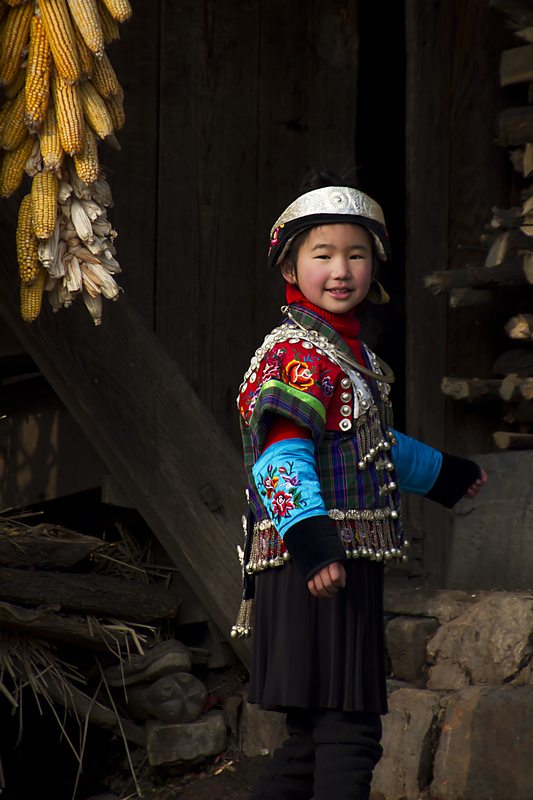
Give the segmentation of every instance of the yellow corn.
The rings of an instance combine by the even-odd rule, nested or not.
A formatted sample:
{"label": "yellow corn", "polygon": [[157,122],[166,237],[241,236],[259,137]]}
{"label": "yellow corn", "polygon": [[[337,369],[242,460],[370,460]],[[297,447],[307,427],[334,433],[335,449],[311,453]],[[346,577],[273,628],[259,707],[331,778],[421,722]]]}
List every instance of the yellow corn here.
{"label": "yellow corn", "polygon": [[51,172],[42,172],[36,174],[32,180],[31,199],[31,213],[33,230],[38,239],[48,239],[54,231],[57,219],[57,210],[58,178]]}
{"label": "yellow corn", "polygon": [[104,50],[104,36],[95,0],[67,0],[71,15],[75,23],[88,47],[98,57],[102,57]]}
{"label": "yellow corn", "polygon": [[24,321],[29,322],[33,322],[38,316],[41,309],[42,301],[47,274],[47,270],[37,261],[37,273],[36,278],[33,283],[22,283],[20,292],[21,300],[21,315]]}
{"label": "yellow corn", "polygon": [[132,8],[129,0],[103,0],[112,17],[119,22],[124,22],[130,18],[132,14]]}
{"label": "yellow corn", "polygon": [[104,98],[114,95],[120,94],[122,90],[114,70],[105,52],[103,58],[95,60],[93,72],[92,81],[99,94]]}
{"label": "yellow corn", "polygon": [[31,20],[33,15],[33,3],[10,8],[5,24],[0,45],[0,85],[8,85],[13,81],[20,67],[22,59],[22,52],[28,40]]}
{"label": "yellow corn", "polygon": [[25,93],[24,87],[13,101],[6,115],[0,134],[0,146],[7,150],[15,150],[27,137],[28,131],[24,121]]}
{"label": "yellow corn", "polygon": [[26,76],[26,70],[21,68],[18,72],[13,81],[9,85],[5,87],[4,94],[7,99],[14,99],[20,90],[25,84]]}
{"label": "yellow corn", "polygon": [[61,144],[55,111],[52,105],[49,105],[46,115],[39,133],[41,153],[43,160],[43,167],[46,172],[56,170],[61,164],[64,152]]}
{"label": "yellow corn", "polygon": [[75,26],[75,33],[81,70],[82,79],[86,79],[92,77],[94,59],[93,54],[84,40],[78,28]]}
{"label": "yellow corn", "polygon": [[113,133],[113,123],[105,102],[90,81],[85,81],[80,84],[80,91],[85,119],[97,135],[102,139]]}
{"label": "yellow corn", "polygon": [[71,156],[81,151],[83,144],[83,110],[78,87],[74,85],[69,85],[53,72],[51,86],[60,138],[63,149]]}
{"label": "yellow corn", "polygon": [[104,101],[110,115],[113,125],[115,131],[121,130],[125,122],[125,114],[122,99],[118,94],[114,96],[111,96]]}
{"label": "yellow corn", "polygon": [[65,0],[40,0],[39,5],[44,26],[58,74],[65,82],[72,84],[78,82],[81,77],[81,72],[74,30]]}
{"label": "yellow corn", "polygon": [[26,105],[24,118],[30,132],[35,133],[39,128],[44,118],[48,104],[50,88],[51,54],[50,48],[42,21],[40,17],[33,16],[31,23],[26,83]]}
{"label": "yellow corn", "polygon": [[0,169],[0,196],[4,198],[10,197],[19,187],[24,175],[26,162],[30,155],[35,141],[32,137],[28,137],[16,150],[7,152],[4,155]]}
{"label": "yellow corn", "polygon": [[88,184],[93,184],[98,178],[100,168],[98,158],[96,141],[93,133],[90,127],[86,124],[84,135],[84,147],[80,154],[74,156],[74,161],[78,178]]}
{"label": "yellow corn", "polygon": [[102,28],[105,44],[110,44],[111,42],[120,38],[119,28],[117,20],[112,17],[104,3],[103,0],[96,0]]}
{"label": "yellow corn", "polygon": [[17,258],[19,267],[19,273],[22,283],[30,283],[36,279],[38,271],[38,241],[33,231],[31,217],[31,194],[27,194],[22,201],[19,210],[16,237]]}

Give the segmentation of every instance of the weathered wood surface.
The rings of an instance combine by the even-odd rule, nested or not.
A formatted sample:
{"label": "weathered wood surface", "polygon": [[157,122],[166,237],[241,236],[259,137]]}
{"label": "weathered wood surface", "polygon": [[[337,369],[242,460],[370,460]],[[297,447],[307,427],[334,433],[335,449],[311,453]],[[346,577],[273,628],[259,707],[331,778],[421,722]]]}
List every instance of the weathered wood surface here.
{"label": "weathered wood surface", "polygon": [[[0,530],[0,565],[16,568],[51,569],[72,567],[103,546],[102,540],[89,536],[80,536],[59,526],[55,526],[56,535],[47,535],[45,526],[39,526],[40,531],[22,533],[15,535],[7,535]],[[50,530],[54,529],[51,525]]]}
{"label": "weathered wood surface", "polygon": [[498,144],[504,147],[513,147],[524,145],[533,140],[533,106],[505,108],[498,116],[496,122],[498,137]]}
{"label": "weathered wood surface", "polygon": [[269,229],[294,196],[309,165],[339,170],[354,162],[357,67],[357,0],[349,0],[339,8],[325,0],[315,2],[274,0],[237,2],[161,3],[159,118],[158,249],[155,280],[158,300],[154,329],[169,354],[237,447],[241,445],[234,399],[250,358],[268,331],[278,323],[285,296],[278,270],[266,270]]}
{"label": "weathered wood surface", "polygon": [[521,377],[526,377],[533,376],[533,352],[529,350],[519,349],[507,351],[498,356],[493,366],[493,373],[496,375],[505,375],[514,373]]}
{"label": "weathered wood surface", "polygon": [[533,314],[529,313],[524,313],[513,316],[505,325],[505,331],[509,338],[519,340],[525,340],[525,341],[533,339]]}
{"label": "weathered wood surface", "polygon": [[[448,269],[449,153],[451,90],[450,55],[453,17],[450,5],[422,0],[406,0],[407,82],[406,159],[407,193],[406,300],[406,381],[407,433],[439,449],[445,449],[445,397],[440,391],[440,381],[446,373],[446,305],[443,298],[430,299],[422,283],[429,263],[439,270]],[[445,547],[447,520],[441,508],[419,498],[409,497],[406,502],[408,539],[424,537],[423,571],[431,570],[431,578],[438,585],[444,581]]]}
{"label": "weathered wood surface", "polygon": [[475,378],[469,379],[464,379],[448,377],[443,377],[441,385],[441,389],[444,394],[456,400],[481,401],[499,399],[499,391],[503,381],[495,379],[484,380]]}
{"label": "weathered wood surface", "polygon": [[466,288],[460,289],[451,289],[448,294],[449,306],[452,309],[478,307],[492,304],[497,302],[498,298],[498,293],[494,291],[489,290]]}
{"label": "weathered wood surface", "polygon": [[0,598],[6,602],[28,606],[54,606],[60,604],[62,611],[97,614],[107,617],[142,623],[175,616],[177,604],[176,598],[166,590],[157,586],[143,584],[139,582],[92,573],[85,574],[54,573],[42,571],[30,571],[0,567]]}
{"label": "weathered wood surface", "polygon": [[[10,200],[4,208],[11,209],[11,221],[0,235],[4,251],[1,273],[0,310],[102,458],[201,600],[220,629],[229,635],[241,598],[241,574],[236,548],[242,541],[241,515],[245,512],[245,476],[240,455],[218,426],[125,295],[116,303],[106,303],[104,324],[96,329],[81,302],[54,315],[46,302],[39,318],[30,325],[23,323],[18,310],[14,242],[14,204]],[[215,511],[210,511],[199,493],[209,485],[223,504]],[[249,663],[249,643],[236,640],[233,645],[244,663]]]}
{"label": "weathered wood surface", "polygon": [[119,737],[123,735],[129,740],[142,747],[146,747],[146,728],[142,725],[138,725],[130,720],[119,716],[111,709],[89,696],[72,684],[67,688],[49,672],[44,679],[51,697],[68,709],[76,713],[82,721],[88,716],[90,721],[111,731]]}
{"label": "weathered wood surface", "polygon": [[61,403],[45,379],[41,376],[3,386],[0,419],[0,508],[12,507],[16,508],[27,507],[51,499],[91,489],[100,485],[104,465],[76,422]]}
{"label": "weathered wood surface", "polygon": [[503,431],[498,431],[493,434],[494,442],[499,449],[533,449],[533,434],[507,432]]}
{"label": "weathered wood surface", "polygon": [[524,45],[502,51],[500,69],[500,85],[503,87],[517,83],[528,82],[533,80],[533,45]]}
{"label": "weathered wood surface", "polygon": [[528,400],[533,400],[533,377],[519,377],[514,374],[510,374],[503,379],[499,392],[502,399],[506,401],[521,400],[523,399]]}
{"label": "weathered wood surface", "polygon": [[5,628],[29,635],[63,642],[101,652],[129,652],[135,650],[135,642],[133,638],[122,630],[107,631],[104,627],[91,625],[76,617],[57,614],[52,611],[31,609],[0,601],[0,628]]}
{"label": "weathered wood surface", "polygon": [[465,268],[434,272],[426,276],[424,280],[425,286],[435,295],[446,293],[455,288],[489,289],[506,287],[529,286],[533,285],[533,265],[528,258],[518,258],[518,259],[491,267],[479,266],[469,266]]}

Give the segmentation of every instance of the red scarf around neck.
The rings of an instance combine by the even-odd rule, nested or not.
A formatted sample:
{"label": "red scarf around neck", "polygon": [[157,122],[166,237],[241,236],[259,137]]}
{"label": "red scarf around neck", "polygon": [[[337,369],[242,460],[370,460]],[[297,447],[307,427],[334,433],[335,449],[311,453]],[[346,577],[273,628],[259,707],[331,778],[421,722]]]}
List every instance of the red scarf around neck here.
{"label": "red scarf around neck", "polygon": [[360,323],[355,314],[355,308],[343,314],[333,314],[311,303],[296,285],[287,283],[286,290],[286,298],[288,305],[297,304],[315,313],[320,316],[334,328],[350,348],[357,361],[364,365],[361,349],[361,345],[358,337],[360,330]]}

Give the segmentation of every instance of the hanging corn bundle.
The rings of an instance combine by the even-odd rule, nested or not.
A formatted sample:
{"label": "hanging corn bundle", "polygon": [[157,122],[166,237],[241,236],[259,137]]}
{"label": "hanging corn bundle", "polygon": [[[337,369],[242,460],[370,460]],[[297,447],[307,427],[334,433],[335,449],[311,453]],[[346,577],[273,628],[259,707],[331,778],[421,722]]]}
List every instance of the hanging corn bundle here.
{"label": "hanging corn bundle", "polygon": [[124,124],[123,91],[104,49],[112,41],[119,38],[118,24],[130,18],[132,11],[129,0],[0,0],[0,84],[4,87],[6,99],[0,109],[0,147],[2,151],[0,170],[0,196],[8,198],[20,187],[25,173],[32,178],[31,191],[21,202],[17,230],[17,251],[21,289],[21,314],[29,323],[38,316],[45,291],[54,310],[70,306],[76,295],[80,293],[95,323],[101,324],[103,298],[115,300],[120,292],[113,276],[121,271],[113,244],[116,234],[107,218],[107,210],[112,204],[111,192],[99,163],[97,145],[102,139],[117,147],[115,134]]}

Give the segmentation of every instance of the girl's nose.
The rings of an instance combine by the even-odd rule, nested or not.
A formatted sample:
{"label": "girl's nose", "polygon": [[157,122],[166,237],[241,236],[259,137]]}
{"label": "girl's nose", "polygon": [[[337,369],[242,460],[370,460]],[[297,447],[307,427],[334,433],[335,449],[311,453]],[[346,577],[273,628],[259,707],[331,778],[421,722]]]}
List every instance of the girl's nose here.
{"label": "girl's nose", "polygon": [[344,258],[339,258],[334,261],[333,266],[332,275],[338,279],[343,279],[347,277],[351,274],[350,269],[349,261]]}

